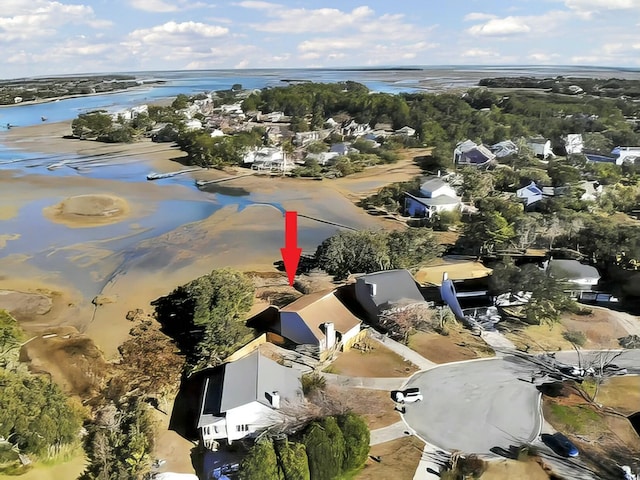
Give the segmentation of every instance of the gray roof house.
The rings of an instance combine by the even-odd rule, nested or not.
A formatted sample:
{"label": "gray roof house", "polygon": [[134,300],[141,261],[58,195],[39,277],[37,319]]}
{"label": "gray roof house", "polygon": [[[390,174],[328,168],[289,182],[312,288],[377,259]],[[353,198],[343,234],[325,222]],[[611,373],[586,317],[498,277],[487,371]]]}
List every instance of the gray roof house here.
{"label": "gray roof house", "polygon": [[420,187],[420,196],[415,196],[405,192],[404,206],[404,210],[410,217],[423,217],[430,218],[434,215],[444,211],[452,211],[461,209],[461,199],[457,195],[455,189],[448,183],[444,181],[439,177],[431,177],[424,181]]}
{"label": "gray roof house", "polygon": [[554,278],[568,282],[574,290],[591,290],[593,286],[597,285],[600,278],[600,274],[596,268],[589,265],[583,264],[576,260],[562,259],[552,259],[548,261],[547,272]]}
{"label": "gray roof house", "polygon": [[286,406],[294,406],[304,401],[300,380],[300,371],[282,366],[255,351],[236,361],[224,364],[213,369],[205,380],[197,426],[205,448],[213,449],[217,442],[226,439],[229,444],[235,440],[254,436],[265,429],[284,422],[287,415],[280,410]]}
{"label": "gray roof house", "polygon": [[426,303],[424,298],[421,293],[416,282],[412,276],[407,270],[401,269],[384,271],[363,275],[356,279],[355,288],[355,297],[358,302],[366,312],[367,316],[370,321],[375,321],[380,313],[395,306],[417,303]]}
{"label": "gray roof house", "polygon": [[474,142],[470,140],[466,140],[457,144],[454,150],[454,163],[457,165],[465,165],[479,167],[483,167],[487,165],[496,158],[496,155],[483,145],[478,145]]}
{"label": "gray roof house", "polygon": [[527,207],[543,199],[543,190],[541,189],[532,181],[530,184],[517,190],[516,194],[517,198],[521,199],[524,203],[525,207]]}
{"label": "gray roof house", "polygon": [[512,140],[506,140],[495,144],[491,146],[490,150],[495,154],[497,158],[503,158],[518,153],[518,147]]}

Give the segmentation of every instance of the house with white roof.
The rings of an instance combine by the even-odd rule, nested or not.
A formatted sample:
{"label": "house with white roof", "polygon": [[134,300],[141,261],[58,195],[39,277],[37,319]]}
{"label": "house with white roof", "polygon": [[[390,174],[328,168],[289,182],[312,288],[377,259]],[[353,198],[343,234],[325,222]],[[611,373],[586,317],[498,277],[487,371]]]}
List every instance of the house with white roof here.
{"label": "house with white roof", "polygon": [[564,138],[565,146],[565,150],[567,155],[575,154],[579,154],[583,152],[584,146],[583,139],[581,134],[569,134]]}
{"label": "house with white roof", "polygon": [[459,142],[454,150],[454,163],[457,165],[464,166],[485,167],[496,158],[496,155],[483,145],[479,145],[469,139],[463,142]]}
{"label": "house with white roof", "polygon": [[534,154],[544,160],[555,157],[555,154],[553,153],[550,140],[540,137],[538,138],[532,138],[527,141],[527,145],[534,151]]}
{"label": "house with white roof", "polygon": [[547,262],[546,268],[549,275],[556,279],[567,282],[573,289],[584,290],[588,291],[598,284],[600,277],[598,270],[591,265],[583,264],[576,260],[564,259],[552,259]]}
{"label": "house with white roof", "polygon": [[236,440],[253,437],[268,428],[286,422],[287,416],[283,409],[294,407],[304,402],[299,370],[283,366],[261,354],[256,350],[241,359],[215,367],[206,373],[200,401],[200,407],[197,427],[204,446],[209,449],[215,449],[219,442],[225,440],[230,444]]}
{"label": "house with white roof", "polygon": [[397,135],[401,135],[409,137],[413,137],[416,133],[416,130],[408,126],[405,126],[395,131],[396,136]]}
{"label": "house with white roof", "polygon": [[419,196],[405,193],[405,198],[404,209],[407,215],[414,217],[420,217],[431,218],[436,214],[445,211],[450,211],[459,210],[462,205],[461,199],[451,185],[446,182],[439,177],[431,177],[421,184]]}
{"label": "house with white roof", "polygon": [[618,146],[613,149],[611,153],[617,157],[615,161],[616,165],[621,165],[626,162],[631,163],[636,163],[640,158],[640,147],[622,147]]}

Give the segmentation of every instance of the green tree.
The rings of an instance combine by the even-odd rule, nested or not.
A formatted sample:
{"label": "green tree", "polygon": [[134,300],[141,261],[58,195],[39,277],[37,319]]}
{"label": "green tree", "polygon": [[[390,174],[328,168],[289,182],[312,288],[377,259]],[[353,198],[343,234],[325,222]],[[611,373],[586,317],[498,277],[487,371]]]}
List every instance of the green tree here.
{"label": "green tree", "polygon": [[501,213],[493,211],[494,212],[482,212],[476,215],[472,216],[463,228],[463,235],[458,243],[460,246],[480,255],[492,252],[508,247],[511,240],[515,238],[516,234],[512,224],[509,224]]}
{"label": "green tree", "polygon": [[387,241],[391,267],[393,268],[416,269],[424,264],[429,262],[443,253],[443,248],[438,242],[432,230],[427,228],[410,228],[405,230],[392,231],[388,234]]}
{"label": "green tree", "polygon": [[392,268],[385,233],[363,230],[361,231],[348,231],[339,233],[324,241],[318,248],[315,256],[318,263],[326,272],[339,278],[343,278],[351,273],[362,272],[367,273]]}
{"label": "green tree", "polygon": [[253,303],[254,287],[250,279],[240,272],[229,269],[215,270],[176,289],[166,297],[162,297],[154,301],[157,317],[166,333],[173,337],[182,351],[187,354],[187,360],[192,365],[217,365],[234,350],[238,343],[245,339],[249,331],[244,324],[245,318]]}
{"label": "green tree", "polygon": [[352,413],[348,413],[345,415],[338,417],[338,422],[344,438],[345,444],[345,454],[342,468],[344,472],[355,471],[363,467],[368,457],[369,452],[370,434],[369,429],[363,418]]}
{"label": "green tree", "polygon": [[309,463],[310,477],[314,480],[334,480],[342,473],[342,469],[345,453],[345,440],[334,417],[327,417],[318,422],[313,422],[307,427],[303,436],[303,442],[306,448]]}
{"label": "green tree", "polygon": [[249,451],[243,460],[240,466],[240,480],[283,480],[284,478],[278,465],[278,461],[274,447],[273,442],[269,440],[264,440],[256,443]]}
{"label": "green tree", "polygon": [[306,450],[304,444],[286,441],[282,441],[275,444],[277,454],[279,463],[283,476],[284,480],[310,480],[310,474]]}
{"label": "green tree", "polygon": [[172,101],[171,107],[175,110],[181,110],[187,108],[189,104],[189,98],[187,95],[183,94],[178,94],[176,98]]}
{"label": "green tree", "polygon": [[113,121],[110,115],[99,111],[97,112],[93,112],[80,114],[77,118],[72,121],[72,132],[74,136],[82,139],[103,137],[110,133],[113,129]]}

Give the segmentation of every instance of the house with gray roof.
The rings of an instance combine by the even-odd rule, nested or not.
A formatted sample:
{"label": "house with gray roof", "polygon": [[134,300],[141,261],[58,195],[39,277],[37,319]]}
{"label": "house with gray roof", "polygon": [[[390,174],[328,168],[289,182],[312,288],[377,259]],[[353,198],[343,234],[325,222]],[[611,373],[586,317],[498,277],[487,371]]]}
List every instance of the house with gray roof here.
{"label": "house with gray roof", "polygon": [[355,296],[370,321],[376,321],[381,312],[395,307],[418,303],[426,303],[415,280],[407,270],[397,269],[362,275],[356,279],[355,288]]}
{"label": "house with gray roof", "polygon": [[459,142],[454,150],[454,161],[455,165],[481,167],[487,167],[496,157],[496,155],[483,145],[479,145],[469,139],[463,142]]}
{"label": "house with gray roof", "polygon": [[525,207],[528,207],[533,204],[543,199],[543,190],[540,188],[533,181],[528,185],[523,187],[517,190],[516,195],[523,202]]}
{"label": "house with gray roof", "polygon": [[457,196],[456,192],[450,184],[444,181],[439,177],[431,177],[424,181],[420,187],[420,196],[405,193],[405,213],[412,217],[421,217],[432,218],[434,215],[444,211],[453,211],[461,208],[461,199]]}
{"label": "house with gray roof", "polygon": [[247,437],[254,437],[265,429],[285,422],[287,417],[282,408],[292,408],[304,402],[300,379],[300,371],[280,365],[274,361],[261,355],[257,350],[241,359],[221,365],[211,370],[204,383],[197,426],[205,448],[213,449],[218,442],[225,440],[229,443]]}
{"label": "house with gray roof", "polygon": [[570,284],[571,288],[577,290],[584,290],[588,291],[598,284],[600,277],[598,270],[594,267],[586,264],[583,264],[576,260],[564,259],[550,259],[547,265],[547,271],[549,275],[556,279],[564,281]]}

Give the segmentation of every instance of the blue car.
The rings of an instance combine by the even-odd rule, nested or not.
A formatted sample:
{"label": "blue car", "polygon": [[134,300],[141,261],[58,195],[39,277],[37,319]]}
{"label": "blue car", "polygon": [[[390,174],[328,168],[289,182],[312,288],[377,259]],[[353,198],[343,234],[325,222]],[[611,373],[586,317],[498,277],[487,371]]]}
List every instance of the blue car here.
{"label": "blue car", "polygon": [[579,455],[579,450],[566,436],[559,432],[552,435],[548,434],[542,434],[541,437],[542,442],[554,451],[555,453],[564,457],[575,457]]}

